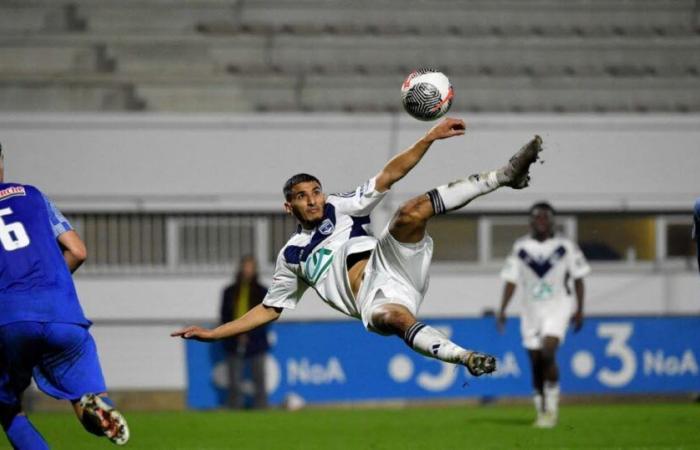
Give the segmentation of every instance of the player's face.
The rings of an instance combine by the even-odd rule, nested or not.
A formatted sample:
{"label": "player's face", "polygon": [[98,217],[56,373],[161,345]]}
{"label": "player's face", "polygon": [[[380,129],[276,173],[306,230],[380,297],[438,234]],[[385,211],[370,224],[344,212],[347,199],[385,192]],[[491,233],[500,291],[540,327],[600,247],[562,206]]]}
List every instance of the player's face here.
{"label": "player's face", "polygon": [[554,220],[552,213],[547,209],[540,208],[536,208],[532,213],[531,218],[531,226],[533,233],[537,236],[547,236],[551,234],[553,230]]}
{"label": "player's face", "polygon": [[303,224],[312,224],[322,219],[325,203],[325,197],[319,184],[314,181],[297,183],[292,189],[292,194],[290,200],[285,203],[285,208],[288,213],[292,214]]}

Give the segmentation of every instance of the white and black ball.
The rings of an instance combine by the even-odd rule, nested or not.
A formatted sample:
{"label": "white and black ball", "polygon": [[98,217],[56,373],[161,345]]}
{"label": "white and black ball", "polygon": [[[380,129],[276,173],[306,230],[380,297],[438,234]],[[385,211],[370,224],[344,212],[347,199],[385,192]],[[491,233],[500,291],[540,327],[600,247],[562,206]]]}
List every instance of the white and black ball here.
{"label": "white and black ball", "polygon": [[439,118],[445,115],[451,107],[454,94],[452,86],[447,76],[440,71],[424,68],[415,70],[409,74],[402,85],[401,92],[401,96],[403,105],[408,114],[419,120],[426,121],[431,121]]}

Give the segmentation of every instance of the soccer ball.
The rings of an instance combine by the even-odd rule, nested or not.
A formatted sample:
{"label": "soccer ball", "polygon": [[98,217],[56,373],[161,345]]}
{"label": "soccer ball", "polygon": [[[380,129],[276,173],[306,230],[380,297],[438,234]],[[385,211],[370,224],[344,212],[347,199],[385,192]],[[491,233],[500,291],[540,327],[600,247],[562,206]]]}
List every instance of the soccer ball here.
{"label": "soccer ball", "polygon": [[403,105],[408,114],[419,120],[428,121],[438,119],[447,113],[451,106],[454,95],[453,89],[449,80],[443,73],[432,69],[423,68],[412,71],[402,84],[401,95]]}

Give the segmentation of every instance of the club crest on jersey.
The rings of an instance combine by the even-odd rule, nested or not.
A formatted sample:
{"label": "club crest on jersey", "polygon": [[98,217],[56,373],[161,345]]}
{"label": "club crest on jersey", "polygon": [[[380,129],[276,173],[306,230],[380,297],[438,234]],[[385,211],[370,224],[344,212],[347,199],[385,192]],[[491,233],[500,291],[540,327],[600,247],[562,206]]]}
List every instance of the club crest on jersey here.
{"label": "club crest on jersey", "polygon": [[334,225],[332,221],[331,220],[327,218],[321,224],[318,228],[318,231],[323,235],[327,236],[333,233],[334,229]]}
{"label": "club crest on jersey", "polygon": [[8,199],[17,196],[25,196],[26,194],[25,188],[22,186],[12,186],[7,188],[0,190],[0,201]]}

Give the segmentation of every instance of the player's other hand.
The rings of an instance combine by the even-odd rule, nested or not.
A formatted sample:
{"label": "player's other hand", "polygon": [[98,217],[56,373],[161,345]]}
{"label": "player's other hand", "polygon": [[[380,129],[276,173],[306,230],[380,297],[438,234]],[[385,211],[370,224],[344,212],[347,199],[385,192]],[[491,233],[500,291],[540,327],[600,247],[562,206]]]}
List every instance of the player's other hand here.
{"label": "player's other hand", "polygon": [[573,326],[573,331],[575,332],[579,332],[582,328],[584,320],[583,319],[583,315],[582,311],[578,311],[573,314],[571,318],[571,322]]}
{"label": "player's other hand", "polygon": [[462,119],[451,118],[447,117],[431,128],[426,135],[426,138],[430,141],[438,140],[456,136],[465,135],[466,125]]}
{"label": "player's other hand", "polygon": [[501,312],[497,315],[496,320],[497,331],[501,334],[505,333],[506,317],[505,313]]}
{"label": "player's other hand", "polygon": [[215,340],[214,335],[212,330],[211,330],[196,326],[190,326],[174,332],[169,335],[172,337],[181,337],[184,339],[193,339],[198,341],[209,342]]}

